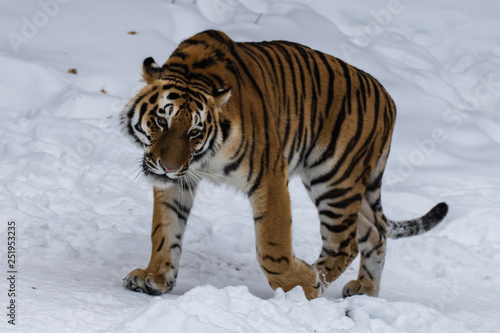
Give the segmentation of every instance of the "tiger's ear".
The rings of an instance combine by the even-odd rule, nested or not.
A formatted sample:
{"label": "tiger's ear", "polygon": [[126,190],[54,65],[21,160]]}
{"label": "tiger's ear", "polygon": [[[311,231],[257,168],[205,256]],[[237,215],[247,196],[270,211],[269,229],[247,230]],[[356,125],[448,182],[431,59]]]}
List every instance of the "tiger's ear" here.
{"label": "tiger's ear", "polygon": [[229,100],[232,94],[232,89],[230,88],[226,89],[222,89],[216,92],[214,96],[215,102],[217,107],[219,108],[226,104]]}
{"label": "tiger's ear", "polygon": [[143,62],[143,79],[147,84],[151,83],[155,80],[159,79],[161,75],[162,69],[162,67],[158,65],[152,57],[147,57]]}

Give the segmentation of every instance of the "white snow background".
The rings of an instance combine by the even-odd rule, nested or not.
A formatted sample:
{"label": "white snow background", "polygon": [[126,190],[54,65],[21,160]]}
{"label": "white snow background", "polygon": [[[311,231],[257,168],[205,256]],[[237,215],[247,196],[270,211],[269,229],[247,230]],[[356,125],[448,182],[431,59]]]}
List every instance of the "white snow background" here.
{"label": "white snow background", "polygon": [[[0,1],[0,268],[0,331],[39,332],[468,332],[500,332],[500,3],[496,0],[469,1],[401,0],[378,1],[304,0],[284,1],[262,0],[38,0]],[[358,259],[320,298],[307,302],[300,289],[273,292],[257,264],[251,208],[243,195],[228,188],[204,184],[200,189],[186,230],[178,282],[173,291],[157,298],[122,288],[122,279],[133,269],[146,266],[150,256],[150,232],[153,200],[151,186],[137,173],[141,154],[120,131],[117,116],[124,104],[139,90],[142,59],[152,56],[162,64],[181,40],[209,28],[220,29],[239,42],[282,39],[298,42],[338,57],[374,75],[392,95],[398,108],[398,118],[383,185],[383,207],[388,218],[399,220],[421,216],[439,201],[446,201],[451,208],[444,222],[425,235],[389,241],[380,297],[341,298],[341,286],[357,276]],[[322,248],[316,212],[298,180],[291,183],[294,248],[296,255],[312,263]],[[7,222],[16,221],[16,326],[8,325]]]}

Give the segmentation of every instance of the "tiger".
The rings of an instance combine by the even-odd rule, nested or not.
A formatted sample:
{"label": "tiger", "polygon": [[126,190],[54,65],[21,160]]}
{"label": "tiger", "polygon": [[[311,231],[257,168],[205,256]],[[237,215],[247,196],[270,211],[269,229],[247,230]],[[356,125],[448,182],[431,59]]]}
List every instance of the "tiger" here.
{"label": "tiger", "polygon": [[[383,86],[372,76],[335,57],[290,41],[235,42],[221,31],[209,30],[197,34],[181,42],[161,67],[151,56],[142,63],[142,79],[145,85],[126,105],[120,115],[123,130],[144,152],[140,170],[152,184],[154,197],[151,235],[152,249],[148,267],[131,271],[123,280],[123,285],[130,290],[158,296],[171,290],[176,284],[184,232],[199,183],[203,180],[229,185],[244,193],[251,203],[256,242],[256,253],[259,265],[272,289],[280,288],[286,292],[300,285],[308,300],[321,296],[326,288],[342,274],[359,253],[360,265],[357,279],[347,283],[342,290],[342,297],[357,295],[378,296],[386,251],[386,239],[405,237],[424,233],[439,224],[448,212],[448,205],[442,201],[422,217],[413,220],[396,222],[386,218],[381,207],[381,183],[389,152],[396,114],[395,104]],[[293,255],[291,201],[288,186],[291,176],[299,176],[318,212],[322,245],[319,257],[312,265]]]}

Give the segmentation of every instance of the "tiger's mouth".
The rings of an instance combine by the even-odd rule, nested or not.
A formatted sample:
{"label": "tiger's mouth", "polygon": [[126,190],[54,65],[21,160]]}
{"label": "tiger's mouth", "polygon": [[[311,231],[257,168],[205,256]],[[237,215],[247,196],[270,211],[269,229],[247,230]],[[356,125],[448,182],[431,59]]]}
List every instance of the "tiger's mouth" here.
{"label": "tiger's mouth", "polygon": [[157,182],[171,182],[181,178],[188,172],[189,166],[183,166],[179,168],[170,168],[166,166],[159,161],[155,163],[148,159],[144,158],[142,165],[143,172],[145,176]]}

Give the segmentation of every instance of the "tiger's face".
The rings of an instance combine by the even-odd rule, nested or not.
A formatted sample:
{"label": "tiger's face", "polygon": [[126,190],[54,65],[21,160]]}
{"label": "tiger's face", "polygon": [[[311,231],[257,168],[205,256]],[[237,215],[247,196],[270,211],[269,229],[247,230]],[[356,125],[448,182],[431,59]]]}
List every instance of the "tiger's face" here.
{"label": "tiger's face", "polygon": [[214,96],[175,81],[159,79],[149,83],[141,92],[128,103],[121,114],[121,121],[125,130],[144,151],[142,163],[142,170],[149,180],[155,185],[160,186],[177,181],[188,173],[190,169],[196,169],[208,162],[218,149],[222,141],[222,133],[219,122],[219,118],[222,106],[227,102],[231,94],[231,89],[220,91]]}

